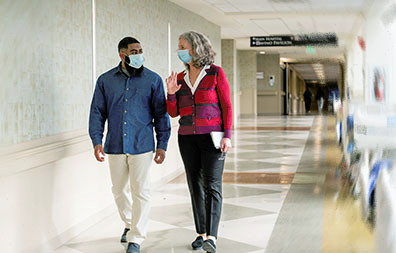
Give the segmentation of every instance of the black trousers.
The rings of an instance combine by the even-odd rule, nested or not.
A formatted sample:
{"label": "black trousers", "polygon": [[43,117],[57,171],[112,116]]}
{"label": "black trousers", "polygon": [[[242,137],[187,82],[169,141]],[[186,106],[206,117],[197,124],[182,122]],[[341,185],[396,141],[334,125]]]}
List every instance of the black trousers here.
{"label": "black trousers", "polygon": [[305,100],[305,108],[306,112],[310,111],[311,105],[311,100]]}
{"label": "black trousers", "polygon": [[222,205],[222,179],[225,157],[220,150],[215,148],[212,142],[210,134],[202,134],[198,135],[179,135],[178,138],[179,147],[185,168],[191,199],[196,231],[199,234],[207,233],[205,234],[217,237],[218,229],[220,220]]}

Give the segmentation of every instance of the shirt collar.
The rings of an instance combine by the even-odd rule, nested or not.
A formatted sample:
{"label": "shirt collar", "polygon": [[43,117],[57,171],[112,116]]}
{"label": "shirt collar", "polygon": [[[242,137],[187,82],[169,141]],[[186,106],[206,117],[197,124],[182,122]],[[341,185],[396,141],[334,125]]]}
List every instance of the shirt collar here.
{"label": "shirt collar", "polygon": [[190,89],[192,93],[193,94],[194,94],[197,88],[197,87],[202,79],[206,76],[207,72],[207,70],[212,66],[208,65],[205,65],[203,69],[201,71],[197,78],[196,83],[197,85],[192,86],[189,79],[189,73],[188,69],[185,70],[184,74],[184,81],[185,81],[187,85]]}
{"label": "shirt collar", "polygon": [[204,69],[207,70],[211,68],[211,65],[205,65]]}
{"label": "shirt collar", "polygon": [[[207,70],[211,68],[211,65],[205,65],[203,69],[203,70]],[[184,73],[186,76],[189,72],[188,68],[187,67],[184,71]]]}
{"label": "shirt collar", "polygon": [[[123,72],[122,65],[122,61],[121,61],[118,66],[114,68],[114,72],[113,73],[117,74],[121,74],[126,76],[127,77],[134,77],[132,76],[128,76]],[[144,72],[144,68],[145,68],[144,66],[140,76],[142,76]]]}
{"label": "shirt collar", "polygon": [[116,73],[123,73],[122,70],[122,62],[120,62],[118,66],[116,68]]}

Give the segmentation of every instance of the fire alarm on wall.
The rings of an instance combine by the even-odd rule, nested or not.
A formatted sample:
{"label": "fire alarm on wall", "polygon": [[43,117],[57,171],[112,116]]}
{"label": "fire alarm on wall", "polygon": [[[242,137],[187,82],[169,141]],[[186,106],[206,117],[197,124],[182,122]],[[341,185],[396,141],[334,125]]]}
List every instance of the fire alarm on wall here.
{"label": "fire alarm on wall", "polygon": [[270,75],[269,78],[269,84],[272,88],[273,85],[274,87],[275,77],[274,75]]}

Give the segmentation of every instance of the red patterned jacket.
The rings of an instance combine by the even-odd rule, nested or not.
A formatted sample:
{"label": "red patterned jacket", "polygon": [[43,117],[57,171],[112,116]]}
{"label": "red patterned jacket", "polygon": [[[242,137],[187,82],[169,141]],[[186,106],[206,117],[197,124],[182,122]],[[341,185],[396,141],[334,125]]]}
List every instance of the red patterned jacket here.
{"label": "red patterned jacket", "polygon": [[193,96],[190,89],[184,80],[185,72],[182,72],[177,75],[177,82],[182,85],[180,90],[173,95],[168,94],[167,103],[167,111],[171,117],[176,117],[180,115],[179,125],[180,123],[179,135],[202,134],[210,133],[212,131],[224,131],[224,137],[231,138],[232,130],[232,108],[230,96],[230,88],[224,72],[221,67],[212,64],[209,69],[204,70],[208,73],[200,82]]}

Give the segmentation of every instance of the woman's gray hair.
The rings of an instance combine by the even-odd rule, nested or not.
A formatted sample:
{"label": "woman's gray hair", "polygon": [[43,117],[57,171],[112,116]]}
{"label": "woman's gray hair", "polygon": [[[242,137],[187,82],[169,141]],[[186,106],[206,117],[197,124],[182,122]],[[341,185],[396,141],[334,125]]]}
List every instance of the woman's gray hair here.
{"label": "woman's gray hair", "polygon": [[[193,51],[192,60],[192,65],[198,68],[202,67],[206,65],[210,65],[214,63],[214,59],[216,54],[213,49],[211,43],[208,38],[204,35],[200,33],[192,31],[191,31],[183,33],[179,36],[179,40],[181,39],[185,39],[189,45],[191,45]],[[185,64],[188,69],[190,65],[186,64]]]}

